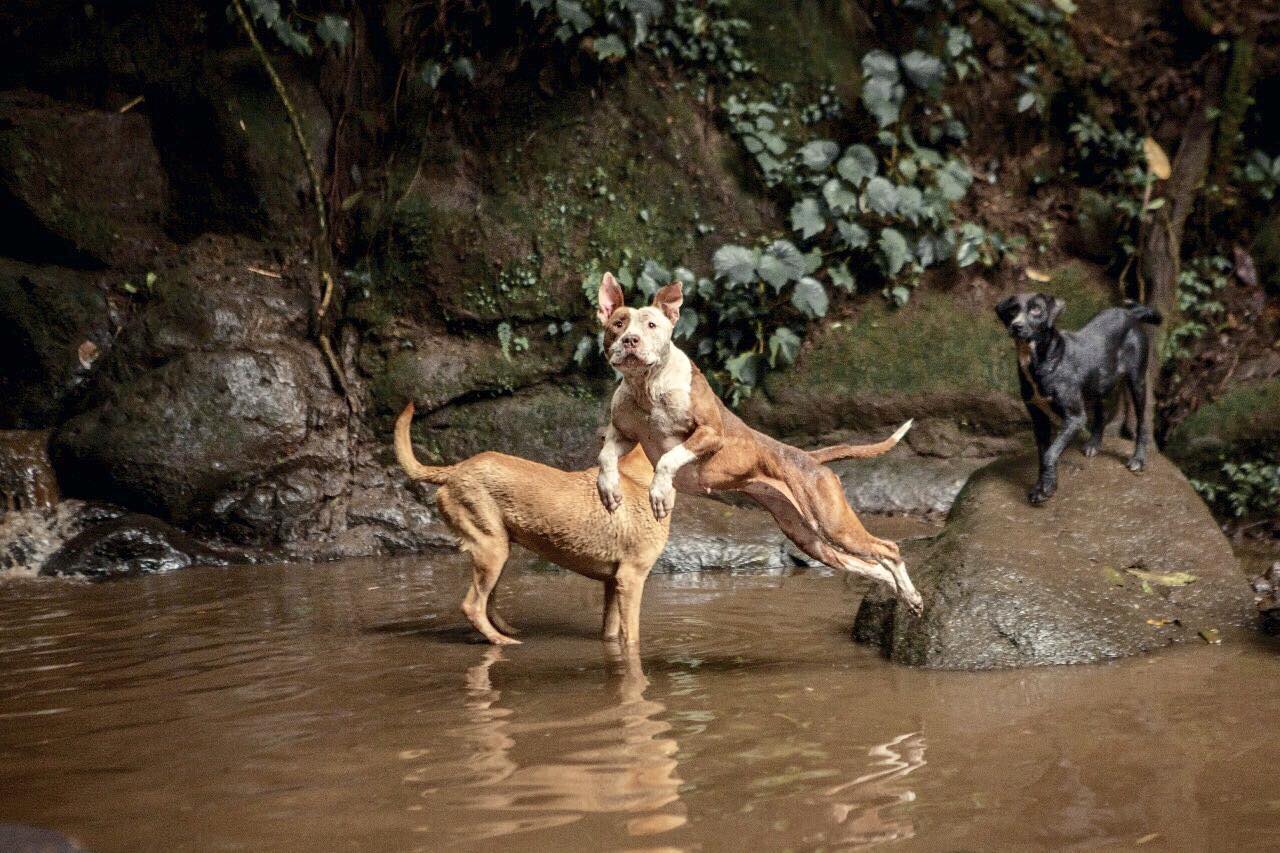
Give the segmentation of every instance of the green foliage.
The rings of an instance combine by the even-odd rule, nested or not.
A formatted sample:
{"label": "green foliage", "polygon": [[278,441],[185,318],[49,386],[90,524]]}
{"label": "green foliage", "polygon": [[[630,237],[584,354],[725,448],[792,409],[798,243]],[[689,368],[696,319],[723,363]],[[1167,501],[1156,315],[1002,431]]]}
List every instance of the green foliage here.
{"label": "green foliage", "polygon": [[[273,33],[284,46],[301,55],[310,56],[313,52],[311,38],[299,23],[302,18],[296,15],[296,0],[290,0],[286,11],[277,0],[241,0],[254,23],[260,23]],[[342,51],[350,44],[352,32],[349,20],[339,15],[326,12],[313,25],[315,34],[325,46]]]}
{"label": "green foliage", "polygon": [[1221,460],[1218,472],[1220,478],[1213,480],[1191,479],[1191,484],[1202,497],[1219,512],[1238,518],[1249,516],[1274,516],[1280,512],[1280,463],[1262,460],[1238,461]]}
{"label": "green foliage", "polygon": [[1237,169],[1235,179],[1249,188],[1259,197],[1266,201],[1271,201],[1280,187],[1280,154],[1273,158],[1260,150],[1253,150],[1243,166]]}
{"label": "green foliage", "polygon": [[1226,309],[1219,296],[1228,283],[1233,266],[1230,260],[1220,254],[1194,258],[1183,266],[1178,276],[1177,289],[1178,306],[1184,321],[1170,331],[1165,340],[1162,354],[1165,359],[1189,357],[1192,353],[1188,347],[1223,319]]}

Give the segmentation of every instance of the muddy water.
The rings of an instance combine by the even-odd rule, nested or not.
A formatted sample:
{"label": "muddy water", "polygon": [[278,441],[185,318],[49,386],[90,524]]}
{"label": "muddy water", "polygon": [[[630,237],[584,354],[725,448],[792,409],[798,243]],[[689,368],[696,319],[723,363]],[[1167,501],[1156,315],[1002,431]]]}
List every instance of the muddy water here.
{"label": "muddy water", "polygon": [[963,850],[1133,846],[1167,850],[1274,849],[1280,842],[1280,648],[1252,636],[1104,666],[977,674],[919,672],[894,667],[847,640],[860,590],[840,578],[802,569],[784,576],[713,573],[655,576],[645,596],[643,653],[628,662],[596,639],[600,591],[586,579],[524,563],[503,582],[501,608],[523,632],[524,645],[500,651],[474,642],[456,609],[466,579],[460,561],[447,556],[308,566],[201,568],[107,585],[11,578],[0,580],[0,821],[55,828],[98,850],[841,849]]}

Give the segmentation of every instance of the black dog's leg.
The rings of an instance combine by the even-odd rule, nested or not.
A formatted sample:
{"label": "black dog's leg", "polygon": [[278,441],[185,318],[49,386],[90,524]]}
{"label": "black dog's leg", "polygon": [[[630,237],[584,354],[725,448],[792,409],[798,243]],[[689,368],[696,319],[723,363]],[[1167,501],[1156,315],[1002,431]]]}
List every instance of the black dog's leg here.
{"label": "black dog's leg", "polygon": [[1029,491],[1028,498],[1033,505],[1040,505],[1052,497],[1056,490],[1057,478],[1057,464],[1060,456],[1079,430],[1085,426],[1086,419],[1082,400],[1076,399],[1066,406],[1063,427],[1051,443],[1041,452],[1039,482]]}
{"label": "black dog's leg", "polygon": [[1126,383],[1133,403],[1136,419],[1136,438],[1133,452],[1126,464],[1127,469],[1136,473],[1144,470],[1147,451],[1151,435],[1151,424],[1146,411],[1146,371],[1145,362],[1136,366],[1126,374]]}
{"label": "black dog's leg", "polygon": [[1100,398],[1092,402],[1091,418],[1089,425],[1090,437],[1083,447],[1083,454],[1089,458],[1095,457],[1100,450],[1107,422],[1105,401]]}

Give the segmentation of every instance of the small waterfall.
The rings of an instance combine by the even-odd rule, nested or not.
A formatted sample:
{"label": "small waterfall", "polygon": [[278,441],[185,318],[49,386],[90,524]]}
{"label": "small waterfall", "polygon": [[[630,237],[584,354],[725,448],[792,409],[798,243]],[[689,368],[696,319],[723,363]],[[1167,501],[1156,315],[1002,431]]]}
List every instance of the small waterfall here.
{"label": "small waterfall", "polygon": [[57,482],[48,456],[47,447],[49,433],[45,431],[11,430],[0,430],[0,516],[9,511],[52,506],[59,501]]}

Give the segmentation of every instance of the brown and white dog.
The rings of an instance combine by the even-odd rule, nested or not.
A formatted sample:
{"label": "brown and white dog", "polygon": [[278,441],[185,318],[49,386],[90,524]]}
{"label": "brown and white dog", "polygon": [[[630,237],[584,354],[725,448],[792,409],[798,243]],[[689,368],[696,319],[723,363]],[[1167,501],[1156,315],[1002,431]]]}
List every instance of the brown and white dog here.
{"label": "brown and white dog", "polygon": [[[609,361],[624,377],[612,400],[609,422],[599,460],[598,490],[601,502],[612,512],[624,504],[618,464],[639,443],[655,469],[649,493],[653,516],[662,519],[673,510],[676,490],[693,494],[735,490],[751,496],[774,516],[784,533],[807,555],[829,566],[862,575],[887,585],[913,612],[922,613],[923,602],[909,577],[896,544],[869,534],[848,504],[840,480],[812,456],[750,428],[722,404],[692,361],[671,340],[683,300],[681,284],[675,282],[657,291],[651,305],[640,309],[625,308],[622,290],[613,275],[605,273],[599,292],[598,317],[604,328],[604,344]],[[909,421],[889,441],[894,445],[910,426]]]}

